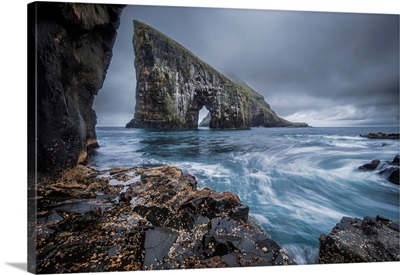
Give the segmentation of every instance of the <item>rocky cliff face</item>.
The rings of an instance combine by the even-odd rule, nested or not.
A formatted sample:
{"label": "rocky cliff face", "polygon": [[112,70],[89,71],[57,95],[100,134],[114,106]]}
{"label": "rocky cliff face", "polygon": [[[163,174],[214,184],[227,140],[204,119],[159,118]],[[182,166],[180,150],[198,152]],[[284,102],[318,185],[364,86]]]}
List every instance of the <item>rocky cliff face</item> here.
{"label": "rocky cliff face", "polygon": [[30,80],[29,93],[30,105],[37,101],[37,112],[33,112],[37,120],[37,167],[39,171],[55,171],[74,166],[86,160],[88,148],[98,146],[95,132],[96,116],[92,106],[94,97],[102,86],[112,55],[112,49],[116,36],[120,15],[124,6],[120,5],[39,2],[29,5],[29,27],[28,32],[30,65],[29,70]]}
{"label": "rocky cliff face", "polygon": [[290,122],[278,116],[271,108],[269,104],[265,101],[264,97],[249,86],[248,84],[241,80],[238,79],[234,81],[250,96],[251,108],[251,127],[308,127],[308,123]]}
{"label": "rocky cliff face", "polygon": [[135,32],[134,37],[135,64],[137,84],[136,91],[136,105],[134,118],[125,127],[177,129],[193,129],[197,128],[199,110],[204,106],[210,111],[208,127],[212,128],[229,129],[248,129],[252,126],[307,126],[307,124],[294,124],[284,120],[276,115],[265,101],[263,97],[244,83],[235,83],[211,67],[175,41],[149,26],[138,21],[134,21]]}
{"label": "rocky cliff face", "polygon": [[238,86],[198,58],[182,46],[165,35],[143,23],[134,20],[134,42],[136,77],[137,81],[136,94],[136,105],[134,118],[126,127],[177,129],[197,129],[199,110],[204,106],[211,112],[210,128],[235,129],[248,129],[250,125],[250,116],[251,108],[248,95]]}
{"label": "rocky cliff face", "polygon": [[[251,107],[251,127],[308,127],[308,123],[290,122],[278,116],[271,108],[269,104],[265,101],[264,97],[253,89],[245,82],[239,79],[234,79],[235,83],[241,87],[250,97]],[[208,127],[210,120],[210,115],[208,114],[199,124],[200,127]]]}

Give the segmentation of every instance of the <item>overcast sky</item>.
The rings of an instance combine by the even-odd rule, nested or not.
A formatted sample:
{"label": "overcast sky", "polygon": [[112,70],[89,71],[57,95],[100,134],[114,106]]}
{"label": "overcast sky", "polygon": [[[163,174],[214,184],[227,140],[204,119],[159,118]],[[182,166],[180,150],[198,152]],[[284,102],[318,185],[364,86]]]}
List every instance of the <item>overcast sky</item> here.
{"label": "overcast sky", "polygon": [[133,19],[141,21],[155,28],[177,41],[203,60],[227,76],[235,75],[263,95],[274,111],[280,116],[291,121],[307,122],[311,126],[399,126],[399,16],[349,13],[253,10],[140,6],[126,6],[123,12],[116,42],[114,46],[112,59],[103,88],[95,99],[94,107],[98,118],[98,126],[123,126],[133,118],[135,103],[135,89],[136,85],[132,39],[133,35]]}

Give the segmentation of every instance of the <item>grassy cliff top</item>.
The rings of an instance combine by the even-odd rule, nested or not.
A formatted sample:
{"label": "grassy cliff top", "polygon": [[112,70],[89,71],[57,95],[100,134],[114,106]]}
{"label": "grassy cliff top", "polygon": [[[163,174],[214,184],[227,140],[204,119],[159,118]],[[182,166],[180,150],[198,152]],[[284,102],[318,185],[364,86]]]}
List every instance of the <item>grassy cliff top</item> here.
{"label": "grassy cliff top", "polygon": [[189,50],[179,43],[156,29],[144,23],[137,20],[133,20],[134,27],[135,31],[135,34],[141,31],[147,32],[153,34],[153,35],[161,40],[163,40],[170,44],[174,47],[181,52],[181,54],[193,59],[196,62],[202,65],[206,69],[211,71],[219,77],[227,82],[230,82],[240,90],[240,86],[239,86],[228,78],[219,72],[210,65],[202,60]]}

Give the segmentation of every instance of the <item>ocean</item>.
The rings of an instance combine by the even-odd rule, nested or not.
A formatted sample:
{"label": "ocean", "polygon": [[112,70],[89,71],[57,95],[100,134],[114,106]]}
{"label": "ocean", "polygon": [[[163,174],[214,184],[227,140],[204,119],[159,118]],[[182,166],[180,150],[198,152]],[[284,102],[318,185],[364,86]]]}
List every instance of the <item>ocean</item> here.
{"label": "ocean", "polygon": [[351,128],[253,128],[249,130],[213,130],[206,128],[195,130],[168,130],[126,129],[122,127],[96,127],[100,147],[91,156],[89,166],[99,170],[117,167],[168,165],[177,166],[185,172],[195,175],[201,188],[209,187],[219,192],[230,191],[236,193],[244,203],[250,207],[250,215],[257,219],[266,232],[292,256],[298,264],[310,264],[317,263],[320,235],[329,233],[335,225],[344,216],[360,218],[379,215],[392,219],[399,220],[399,187],[375,172],[364,172],[357,168],[373,160],[392,161],[396,154],[400,154],[399,140],[376,140],[359,137],[360,134],[367,134],[371,132],[398,133],[399,128],[369,128],[365,127]]}

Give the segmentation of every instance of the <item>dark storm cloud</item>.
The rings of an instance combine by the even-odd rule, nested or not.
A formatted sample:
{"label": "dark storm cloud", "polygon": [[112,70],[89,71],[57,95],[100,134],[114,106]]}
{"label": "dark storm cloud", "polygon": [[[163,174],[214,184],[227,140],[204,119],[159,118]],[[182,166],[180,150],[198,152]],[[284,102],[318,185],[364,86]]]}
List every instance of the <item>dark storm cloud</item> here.
{"label": "dark storm cloud", "polygon": [[395,15],[381,15],[340,13],[222,9],[128,6],[123,13],[114,50],[114,56],[103,88],[95,102],[99,125],[124,125],[133,117],[135,84],[132,41],[133,31],[132,19],[136,19],[152,26],[176,40],[202,59],[226,75],[239,77],[263,95],[274,110],[280,115],[290,120],[307,122],[313,126],[398,125],[399,90],[399,17]]}

